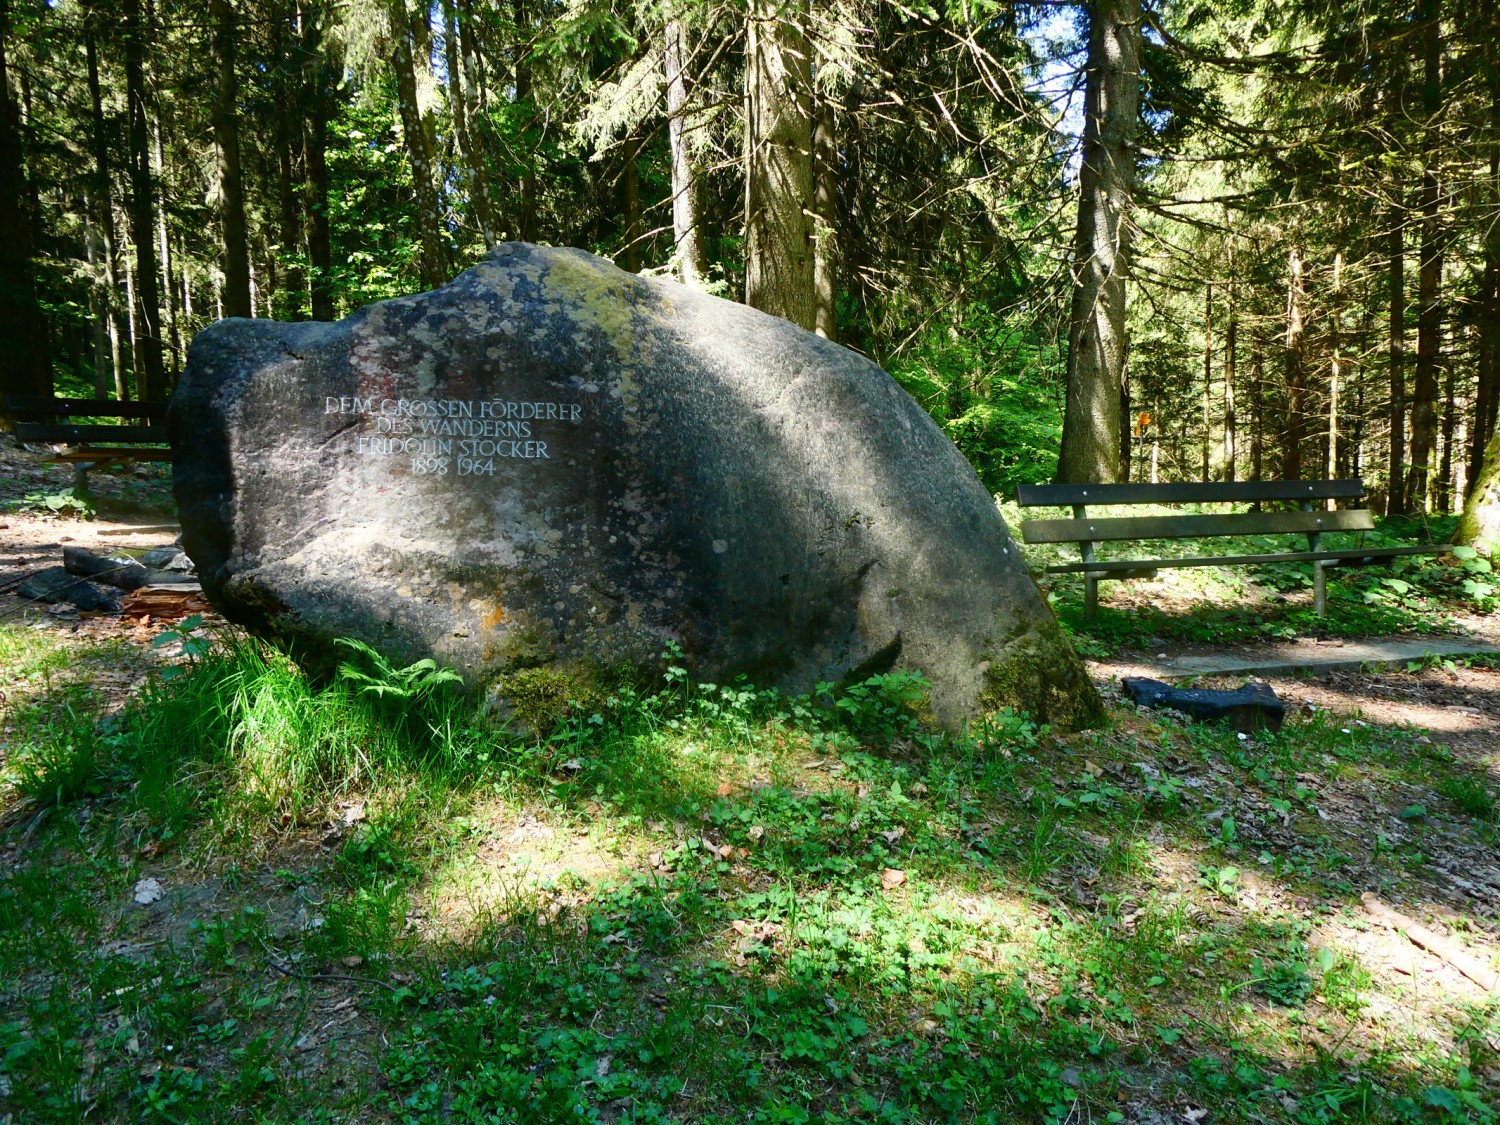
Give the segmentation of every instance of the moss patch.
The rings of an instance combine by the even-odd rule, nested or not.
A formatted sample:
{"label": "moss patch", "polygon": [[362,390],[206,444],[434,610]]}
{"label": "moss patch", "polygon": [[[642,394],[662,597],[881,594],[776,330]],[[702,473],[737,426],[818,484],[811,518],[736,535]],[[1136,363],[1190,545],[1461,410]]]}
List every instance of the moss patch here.
{"label": "moss patch", "polygon": [[1099,726],[1104,718],[1104,709],[1096,691],[1081,663],[1059,630],[1054,630],[1052,637],[1041,636],[1035,631],[1024,632],[1007,643],[999,653],[990,657],[979,702],[981,713],[989,714],[1008,707],[1061,730],[1075,730]]}
{"label": "moss patch", "polygon": [[601,701],[596,689],[555,668],[534,667],[519,670],[496,678],[486,690],[486,706],[496,718],[508,724],[519,733],[545,738],[569,715],[596,710]]}

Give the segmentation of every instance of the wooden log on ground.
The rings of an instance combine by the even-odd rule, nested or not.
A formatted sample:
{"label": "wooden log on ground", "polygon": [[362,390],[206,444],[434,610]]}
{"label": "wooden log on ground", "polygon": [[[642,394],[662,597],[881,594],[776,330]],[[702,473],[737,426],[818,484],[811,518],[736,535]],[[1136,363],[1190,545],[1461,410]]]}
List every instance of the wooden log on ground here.
{"label": "wooden log on ground", "polygon": [[1427,950],[1488,991],[1494,992],[1500,989],[1500,974],[1454,943],[1380,901],[1373,892],[1366,892],[1361,896],[1364,907],[1371,917],[1402,934],[1414,944]]}

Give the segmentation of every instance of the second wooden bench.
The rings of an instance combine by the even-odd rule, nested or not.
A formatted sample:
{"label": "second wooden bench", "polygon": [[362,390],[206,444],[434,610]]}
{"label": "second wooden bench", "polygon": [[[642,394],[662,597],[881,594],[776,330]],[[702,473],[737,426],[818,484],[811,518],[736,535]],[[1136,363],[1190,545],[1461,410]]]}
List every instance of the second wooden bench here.
{"label": "second wooden bench", "polygon": [[[1449,548],[1436,544],[1324,550],[1320,538],[1325,533],[1373,531],[1373,514],[1365,507],[1325,510],[1327,501],[1361,501],[1367,491],[1359,479],[1344,480],[1052,485],[1019,485],[1016,495],[1021,507],[1072,507],[1073,518],[1025,520],[1020,524],[1024,542],[1031,544],[1078,543],[1082,561],[1046,567],[1047,573],[1082,573],[1085,578],[1085,617],[1093,617],[1097,610],[1097,590],[1099,581],[1154,577],[1158,569],[1300,562],[1313,563],[1314,607],[1320,617],[1326,613],[1326,567],[1365,565],[1404,555],[1443,553]],[[1289,534],[1306,536],[1307,549],[1265,553],[1149,559],[1097,559],[1094,546],[1100,542]],[[1176,514],[1102,518],[1088,515],[1088,507],[1147,504],[1162,505],[1221,503],[1296,503],[1299,509],[1215,514]]]}
{"label": "second wooden bench", "polygon": [[[79,486],[86,488],[87,470],[142,461],[171,461],[172,455],[165,426],[166,403],[6,395],[3,401],[5,414],[12,420],[14,434],[19,442],[52,446],[48,461],[74,464]],[[79,424],[71,418],[120,418],[123,424]]]}

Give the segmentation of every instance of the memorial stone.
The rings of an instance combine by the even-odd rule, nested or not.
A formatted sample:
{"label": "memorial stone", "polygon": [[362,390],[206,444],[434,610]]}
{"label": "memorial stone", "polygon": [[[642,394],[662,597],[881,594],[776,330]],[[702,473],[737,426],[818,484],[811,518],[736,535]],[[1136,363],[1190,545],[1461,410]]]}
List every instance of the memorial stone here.
{"label": "memorial stone", "polygon": [[882,369],[852,351],[755,310],[659,279],[640,278],[581,251],[509,243],[439,290],[371,305],[334,324],[225,319],[198,334],[168,416],[184,545],[211,600],[225,615],[316,666],[338,660],[337,637],[362,639],[397,662],[435,656],[506,707],[507,691],[527,669],[603,685],[623,667],[658,667],[666,643],[678,643],[693,676],[722,683],[738,675],[795,692],[892,669],[917,669],[931,681],[931,716],[948,727],[1005,705],[1067,727],[1096,718],[1099,701],[974,471],[928,416]]}

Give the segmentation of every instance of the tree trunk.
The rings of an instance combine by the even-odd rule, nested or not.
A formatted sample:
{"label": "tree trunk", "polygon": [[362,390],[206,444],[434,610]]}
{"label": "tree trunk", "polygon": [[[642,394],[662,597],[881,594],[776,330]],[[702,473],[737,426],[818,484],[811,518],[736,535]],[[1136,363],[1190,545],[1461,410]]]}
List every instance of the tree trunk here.
{"label": "tree trunk", "polygon": [[247,317],[251,315],[249,284],[249,256],[238,118],[238,87],[235,59],[238,31],[234,12],[227,0],[211,0],[210,13],[215,26],[214,45],[217,79],[216,96],[213,113],[213,128],[219,153],[220,211],[224,243],[225,309],[228,316]]}
{"label": "tree trunk", "polygon": [[1210,481],[1211,401],[1213,319],[1213,286],[1211,282],[1206,286],[1205,297],[1203,375],[1201,398],[1201,419],[1202,425],[1200,479],[1205,482]]}
{"label": "tree trunk", "polygon": [[[530,16],[526,0],[513,0],[515,35],[514,103],[518,111],[526,115],[534,124],[535,114],[532,104],[532,79],[530,58]],[[538,182],[535,152],[527,152],[526,157],[528,163],[520,183],[520,199],[516,217],[516,230],[521,241],[534,242],[538,235]]]}
{"label": "tree trunk", "polygon": [[1225,467],[1225,481],[1232,482],[1236,480],[1237,437],[1236,398],[1236,351],[1238,327],[1234,284],[1231,280],[1228,291],[1228,322],[1226,327],[1224,368],[1225,372],[1224,405],[1225,414],[1223,451]]}
{"label": "tree trunk", "polygon": [[97,215],[104,289],[100,296],[101,310],[109,347],[109,369],[112,374],[116,399],[123,400],[128,397],[123,361],[121,339],[116,311],[120,284],[118,261],[118,246],[113,199],[113,185],[110,167],[108,133],[103,108],[95,24],[97,12],[91,5],[85,12],[86,25],[85,46],[87,81],[90,96],[91,118],[90,142],[94,160],[92,196]]}
{"label": "tree trunk", "polygon": [[412,23],[401,0],[393,0],[390,7],[391,60],[399,111],[413,182],[417,231],[421,246],[419,269],[422,282],[429,289],[438,287],[447,280],[437,189],[434,180],[434,158],[418,99],[413,42]]}
{"label": "tree trunk", "polygon": [[836,203],[838,160],[833,103],[823,97],[817,100],[813,138],[814,172],[813,216],[814,230],[814,330],[818,335],[831,340],[837,340],[836,313]]}
{"label": "tree trunk", "polygon": [[102,262],[102,239],[92,219],[93,210],[92,201],[86,193],[82,210],[86,259],[90,268],[89,301],[92,341],[93,394],[96,399],[108,398],[111,380],[111,370],[108,360],[109,337],[107,325],[108,310],[107,299],[101,284]]}
{"label": "tree trunk", "polygon": [[745,81],[745,303],[809,329],[815,327],[814,260],[810,214],[812,187],[811,73],[808,42],[800,21],[805,13],[805,0],[780,5],[776,0],[750,0],[747,30]]}
{"label": "tree trunk", "polygon": [[331,110],[329,67],[324,57],[321,4],[305,3],[302,10],[303,28],[303,55],[308,71],[310,88],[303,140],[304,164],[304,207],[306,215],[308,254],[310,271],[309,288],[311,316],[316,321],[332,321],[335,316],[330,229],[328,207],[329,180],[326,163],[327,125]]}
{"label": "tree trunk", "polygon": [[[174,388],[180,369],[179,361],[182,351],[175,302],[176,282],[167,217],[165,197],[157,213],[157,248],[163,288],[160,315],[166,329],[164,340],[170,385]],[[153,143],[153,176],[158,186],[165,182],[165,156],[162,138],[162,125],[159,117],[152,123]]]}
{"label": "tree trunk", "polygon": [[[1500,405],[1500,222],[1492,220],[1487,224],[1479,309],[1478,388],[1474,420],[1470,432],[1471,451],[1468,478],[1470,493],[1481,474],[1485,450],[1496,427],[1497,409]],[[1491,216],[1500,215],[1500,61],[1496,43],[1492,42],[1490,60],[1491,94],[1491,139],[1489,166]]]}
{"label": "tree trunk", "polygon": [[1435,507],[1438,514],[1447,515],[1451,513],[1452,499],[1457,490],[1454,474],[1453,444],[1456,423],[1454,370],[1450,363],[1445,372],[1444,406],[1441,427],[1441,459],[1433,490]]}
{"label": "tree trunk", "polygon": [[162,401],[166,393],[159,307],[160,282],[156,256],[155,186],[151,172],[150,134],[144,67],[149,29],[140,0],[124,0],[125,26],[124,58],[126,75],[131,191],[131,236],[135,252],[132,311],[133,352],[138,394],[143,401]]}
{"label": "tree trunk", "polygon": [[1263,479],[1264,436],[1264,363],[1258,340],[1252,347],[1251,407],[1251,439],[1250,454],[1251,480],[1256,481]]}
{"label": "tree trunk", "polygon": [[1454,543],[1473,547],[1486,557],[1494,557],[1500,549],[1500,430],[1496,430],[1487,444],[1480,471],[1469,485],[1467,501],[1454,536]]}
{"label": "tree trunk", "polygon": [[703,229],[699,179],[694,151],[694,130],[689,128],[690,79],[685,70],[686,60],[691,54],[686,33],[680,22],[672,20],[664,28],[664,55],[671,175],[674,256],[678,275],[685,284],[700,285],[707,277],[706,242]]}
{"label": "tree trunk", "polygon": [[1061,483],[1112,482],[1120,474],[1122,381],[1126,358],[1125,317],[1126,287],[1130,256],[1130,220],[1135,174],[1135,138],[1140,94],[1140,0],[1097,0],[1091,5],[1078,218],[1074,251],[1064,423],[1057,478]]}
{"label": "tree trunk", "polygon": [[1286,480],[1302,479],[1302,444],[1304,436],[1303,400],[1305,389],[1304,325],[1305,287],[1301,247],[1293,245],[1288,254],[1288,307],[1284,354],[1285,387],[1281,476]]}
{"label": "tree trunk", "polygon": [[469,76],[469,60],[460,30],[456,0],[442,0],[445,23],[445,52],[449,101],[452,109],[454,133],[462,159],[462,173],[467,183],[472,214],[486,247],[493,246],[497,240],[488,184],[485,155],[475,139],[472,86]]}
{"label": "tree trunk", "polygon": [[1430,472],[1436,451],[1437,429],[1437,379],[1442,321],[1440,301],[1442,258],[1439,224],[1438,143],[1436,118],[1440,107],[1441,38],[1436,1],[1430,0],[1424,4],[1425,27],[1423,33],[1424,75],[1422,102],[1426,120],[1424,124],[1424,163],[1420,204],[1422,237],[1418,278],[1418,339],[1411,408],[1411,461],[1406,498],[1406,512],[1414,516],[1426,512]]}
{"label": "tree trunk", "polygon": [[639,168],[640,144],[637,137],[629,136],[623,143],[623,157],[620,186],[624,216],[624,244],[618,264],[627,272],[638,273],[642,265],[642,223]]}
{"label": "tree trunk", "polygon": [[303,128],[302,121],[305,111],[304,85],[300,68],[295,65],[301,44],[289,38],[300,15],[294,3],[283,0],[277,7],[272,53],[278,64],[276,92],[279,111],[273,126],[276,151],[279,263],[277,316],[297,322],[306,318],[306,277],[302,264],[303,220],[300,196],[302,177],[297,166]]}
{"label": "tree trunk", "polygon": [[1405,280],[1404,232],[1402,216],[1399,209],[1393,210],[1388,271],[1389,303],[1388,336],[1389,382],[1388,493],[1386,511],[1388,517],[1404,512],[1406,487],[1404,434],[1405,424]]}
{"label": "tree trunk", "polygon": [[21,130],[21,116],[11,94],[7,52],[10,29],[10,0],[0,0],[0,340],[0,391],[13,394],[47,396],[53,389],[47,324],[39,302],[33,260],[34,251],[31,224],[24,201],[30,197],[25,148]]}
{"label": "tree trunk", "polygon": [[1331,332],[1331,350],[1329,380],[1329,399],[1326,462],[1326,474],[1329,479],[1339,479],[1341,464],[1340,433],[1341,353],[1342,279],[1343,257],[1342,250],[1335,251],[1333,290],[1330,312]]}

